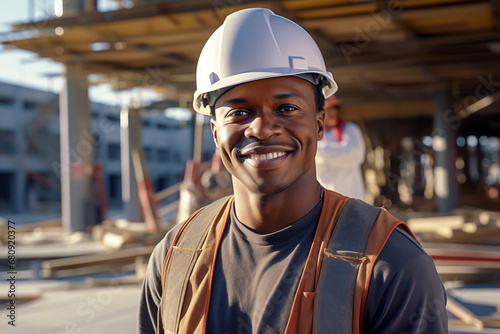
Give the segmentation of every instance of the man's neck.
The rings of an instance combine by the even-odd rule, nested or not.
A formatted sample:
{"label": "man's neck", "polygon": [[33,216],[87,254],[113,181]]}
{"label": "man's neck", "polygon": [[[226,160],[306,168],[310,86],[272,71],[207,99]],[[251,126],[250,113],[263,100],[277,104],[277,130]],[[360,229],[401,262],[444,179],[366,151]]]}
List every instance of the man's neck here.
{"label": "man's neck", "polygon": [[236,214],[239,220],[248,227],[259,233],[265,234],[275,232],[284,228],[294,223],[307,214],[319,202],[322,191],[322,188],[316,180],[305,185],[297,187],[290,187],[291,189],[272,194],[261,194],[249,191],[245,188],[240,189],[235,183],[235,204]]}

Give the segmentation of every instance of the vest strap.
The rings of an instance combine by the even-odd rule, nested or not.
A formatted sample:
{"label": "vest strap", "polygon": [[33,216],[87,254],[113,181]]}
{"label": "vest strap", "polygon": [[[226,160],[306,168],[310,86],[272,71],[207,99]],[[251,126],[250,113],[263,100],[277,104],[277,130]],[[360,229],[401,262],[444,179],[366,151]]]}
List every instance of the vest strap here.
{"label": "vest strap", "polygon": [[365,261],[364,252],[371,229],[379,214],[382,209],[369,205],[361,200],[351,199],[345,204],[323,257],[323,261],[318,282],[316,289],[317,295],[314,302],[313,323],[313,334],[328,333],[334,328],[336,333],[348,334],[352,332],[354,294],[357,275],[361,263]]}
{"label": "vest strap", "polygon": [[224,197],[199,210],[186,221],[176,237],[164,264],[164,268],[163,287],[168,286],[168,289],[164,289],[161,304],[163,318],[162,321],[166,333],[178,333],[181,314],[189,280],[206,238],[214,219],[217,215],[221,207],[229,198]]}

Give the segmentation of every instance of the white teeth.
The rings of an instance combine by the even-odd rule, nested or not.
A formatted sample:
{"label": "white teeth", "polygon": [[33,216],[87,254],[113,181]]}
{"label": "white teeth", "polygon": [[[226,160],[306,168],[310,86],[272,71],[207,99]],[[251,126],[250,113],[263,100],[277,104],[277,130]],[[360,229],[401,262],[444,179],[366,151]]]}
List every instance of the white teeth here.
{"label": "white teeth", "polygon": [[261,154],[256,154],[250,155],[250,158],[256,160],[265,160],[274,159],[282,156],[285,155],[285,152],[273,152],[275,153]]}

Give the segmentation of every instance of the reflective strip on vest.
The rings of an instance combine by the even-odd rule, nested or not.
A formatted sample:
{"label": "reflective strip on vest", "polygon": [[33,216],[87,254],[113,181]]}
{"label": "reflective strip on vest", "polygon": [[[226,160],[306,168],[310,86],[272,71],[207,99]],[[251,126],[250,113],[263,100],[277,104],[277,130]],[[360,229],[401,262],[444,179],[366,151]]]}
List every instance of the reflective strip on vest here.
{"label": "reflective strip on vest", "polygon": [[364,250],[372,227],[380,212],[380,208],[374,207],[356,199],[350,199],[344,207],[336,225],[334,231],[324,255],[319,278],[316,288],[317,295],[314,302],[313,323],[313,334],[328,333],[335,328],[335,333],[344,334],[352,333],[354,294],[359,267],[364,257]]}

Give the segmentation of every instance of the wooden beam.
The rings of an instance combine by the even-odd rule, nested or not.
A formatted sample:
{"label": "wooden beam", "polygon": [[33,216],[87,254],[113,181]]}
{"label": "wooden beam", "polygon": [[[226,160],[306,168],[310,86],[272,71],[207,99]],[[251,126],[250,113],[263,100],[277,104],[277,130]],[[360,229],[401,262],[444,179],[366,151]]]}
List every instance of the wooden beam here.
{"label": "wooden beam", "polygon": [[486,108],[491,105],[498,101],[500,101],[500,90],[498,90],[498,91],[491,95],[487,96],[472,104],[461,110],[457,113],[462,119],[466,118],[475,113]]}
{"label": "wooden beam", "polygon": [[171,196],[179,192],[181,182],[180,184],[180,182],[171,186],[156,193],[155,192],[154,199],[158,202],[159,202],[170,196]]}
{"label": "wooden beam", "polygon": [[354,121],[358,119],[366,120],[396,118],[409,118],[426,115],[432,117],[434,104],[432,100],[418,100],[416,101],[391,101],[383,102],[348,104],[343,104],[343,113],[347,119],[354,120]]}
{"label": "wooden beam", "polygon": [[297,11],[295,15],[298,19],[309,19],[328,18],[332,19],[336,17],[345,16],[364,14],[377,11],[377,6],[371,3],[358,3],[356,4],[352,4],[341,6],[332,6],[306,10]]}
{"label": "wooden beam", "polygon": [[284,10],[291,11],[295,11],[313,9],[328,7],[334,5],[340,6],[341,5],[347,5],[351,4],[351,0],[288,0],[284,1],[280,1],[279,4]]}
{"label": "wooden beam", "polygon": [[452,298],[448,298],[446,308],[446,310],[459,319],[465,323],[473,326],[478,329],[482,329],[484,326],[482,321],[473,313],[462,305],[457,302]]}
{"label": "wooden beam", "polygon": [[42,271],[45,276],[51,276],[57,271],[80,268],[101,265],[107,265],[121,263],[134,263],[135,259],[140,256],[149,257],[155,246],[148,246],[146,247],[142,247],[120,250],[107,254],[103,254],[87,255],[67,258],[43,261],[41,264]]}
{"label": "wooden beam", "polygon": [[[186,0],[164,3],[157,3],[149,5],[144,5],[131,8],[108,12],[96,12],[74,17],[65,17],[43,21],[43,28],[67,27],[85,25],[114,22],[131,20],[131,19],[152,17],[173,15],[181,13],[208,10],[215,11],[219,8],[227,7],[236,9],[240,6],[245,6],[252,5],[256,7],[266,7],[266,2],[259,0],[237,0],[238,6],[234,6],[231,1],[223,1],[215,6],[213,1],[199,0]],[[34,29],[40,26],[39,22],[28,22],[24,23],[16,24],[12,26],[15,31],[24,31]]]}

